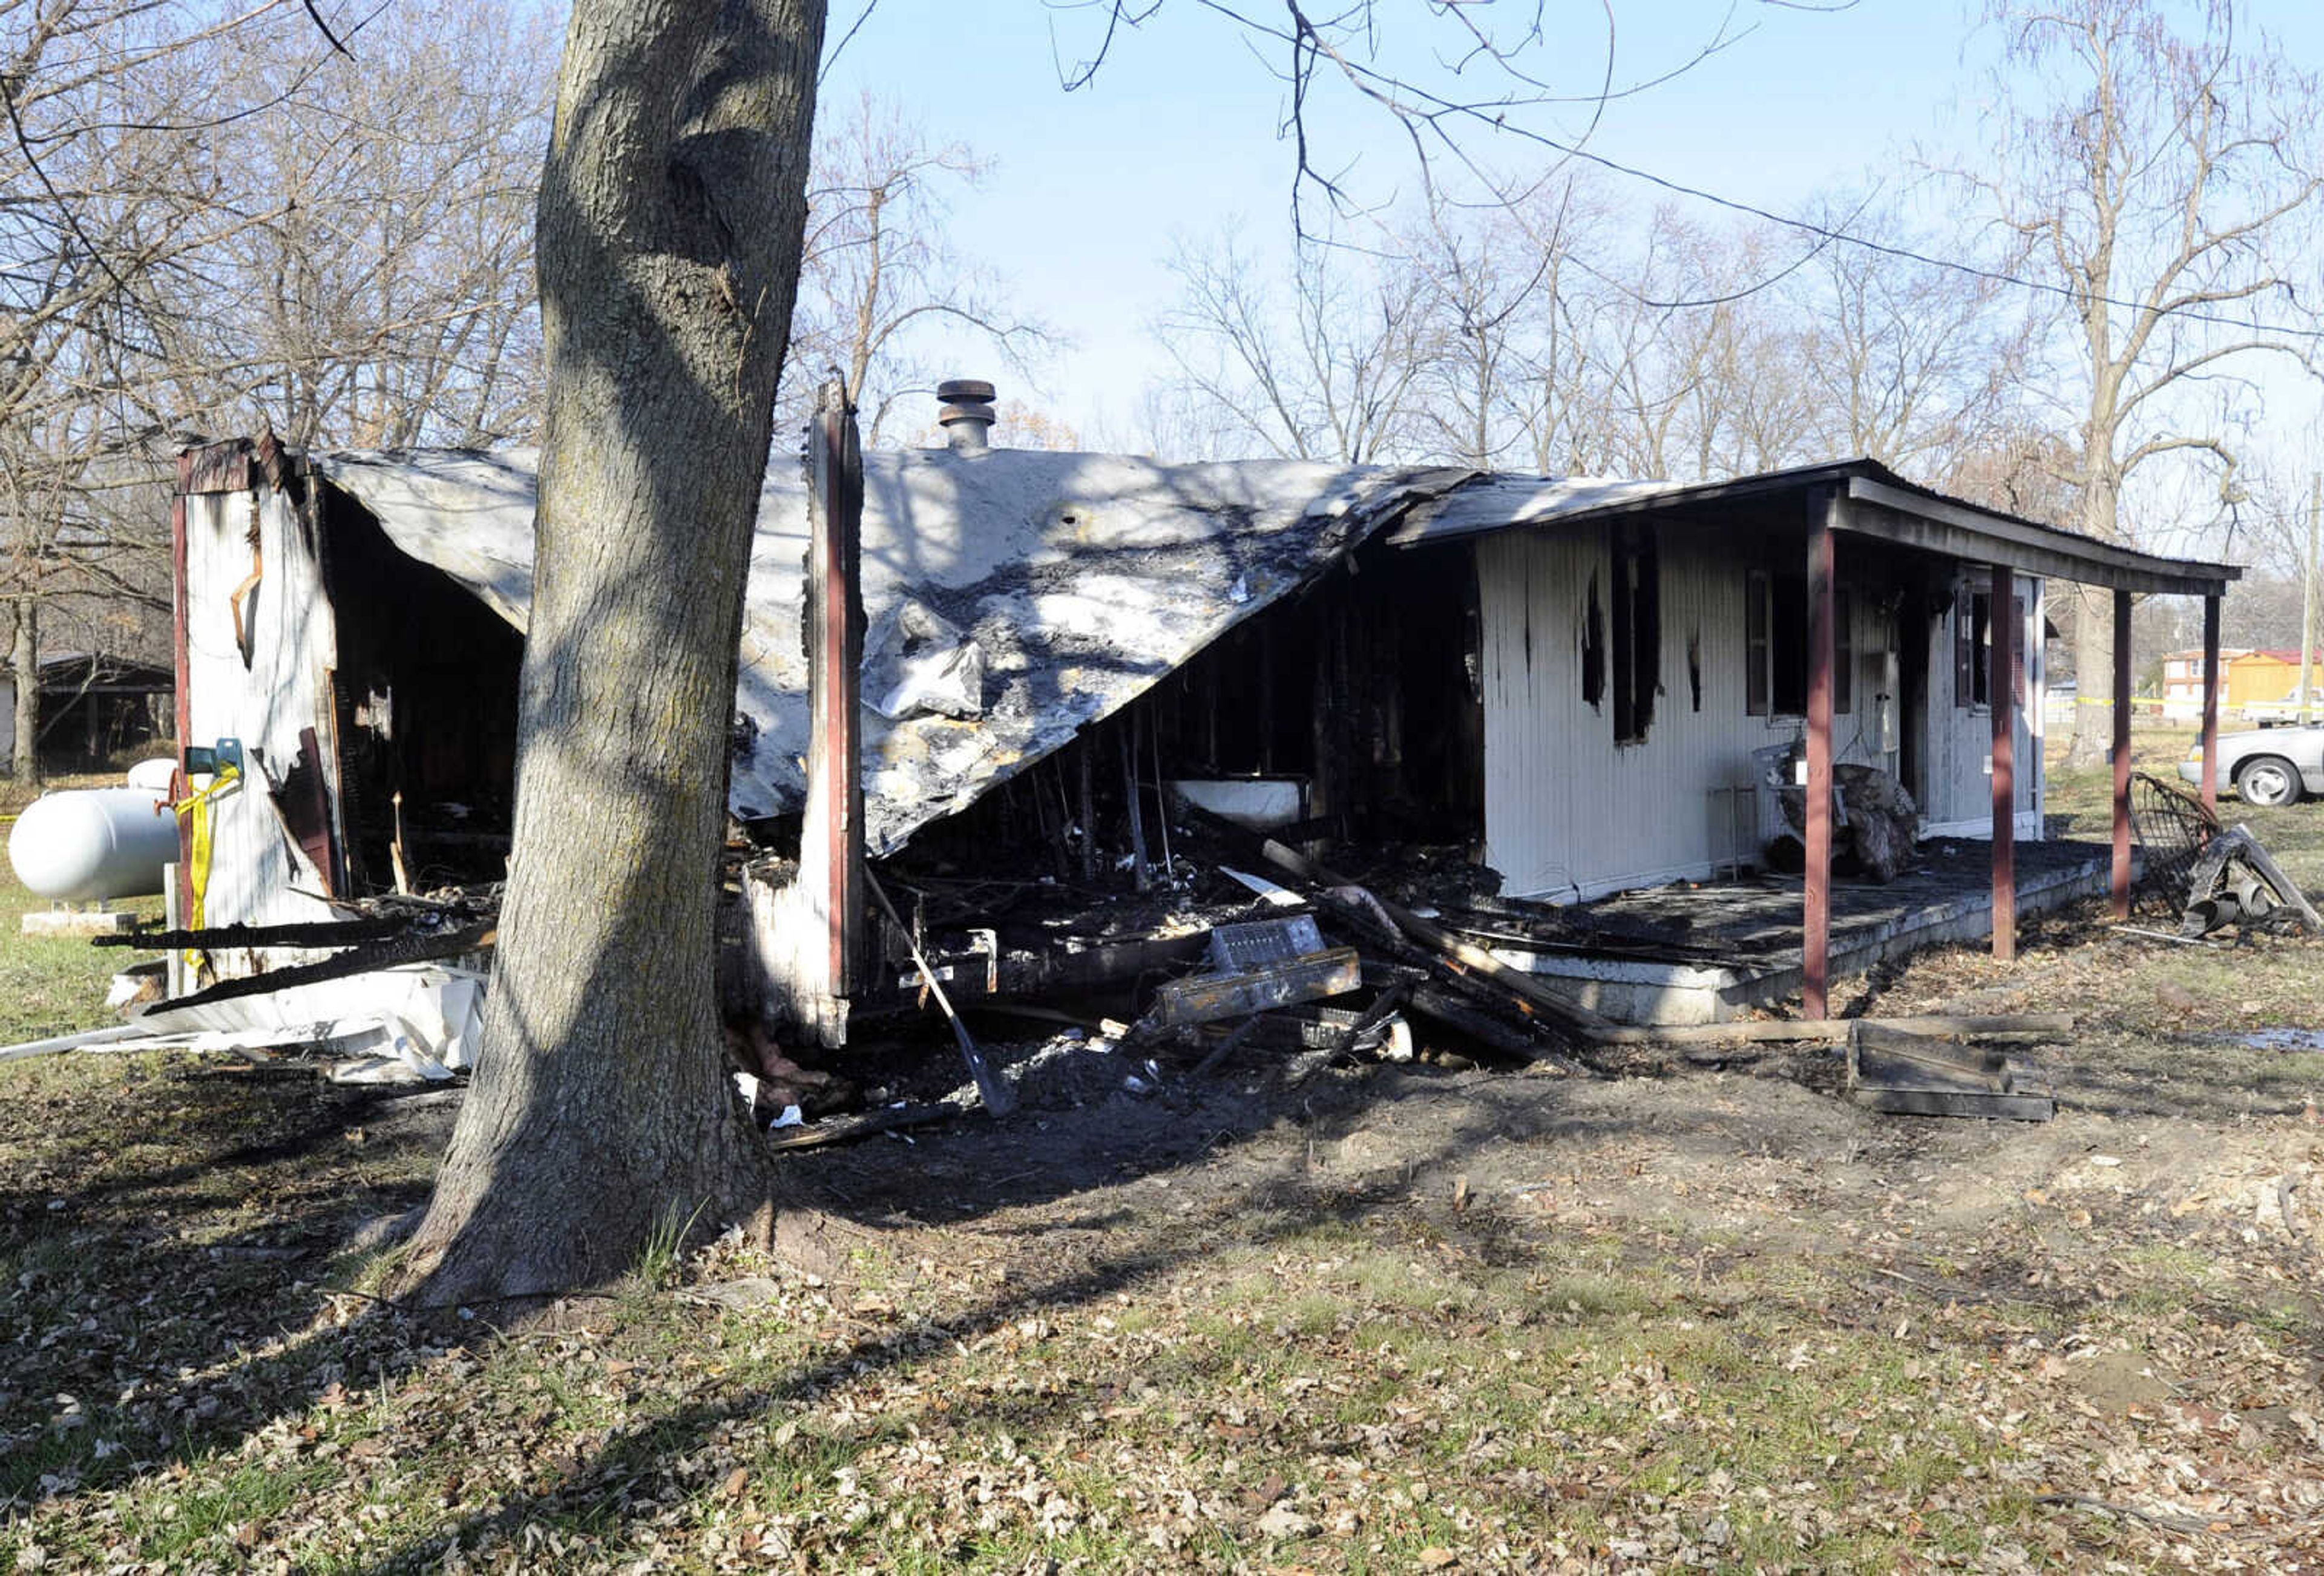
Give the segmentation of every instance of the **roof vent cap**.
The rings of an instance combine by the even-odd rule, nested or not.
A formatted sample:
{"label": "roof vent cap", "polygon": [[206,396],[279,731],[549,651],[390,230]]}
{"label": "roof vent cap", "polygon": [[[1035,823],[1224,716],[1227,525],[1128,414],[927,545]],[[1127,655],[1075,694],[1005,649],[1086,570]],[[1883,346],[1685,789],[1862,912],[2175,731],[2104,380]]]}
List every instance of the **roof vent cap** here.
{"label": "roof vent cap", "polygon": [[995,387],[990,381],[954,378],[938,383],[936,392],[940,403],[937,419],[945,433],[949,447],[957,454],[974,455],[988,452],[990,430],[995,420]]}

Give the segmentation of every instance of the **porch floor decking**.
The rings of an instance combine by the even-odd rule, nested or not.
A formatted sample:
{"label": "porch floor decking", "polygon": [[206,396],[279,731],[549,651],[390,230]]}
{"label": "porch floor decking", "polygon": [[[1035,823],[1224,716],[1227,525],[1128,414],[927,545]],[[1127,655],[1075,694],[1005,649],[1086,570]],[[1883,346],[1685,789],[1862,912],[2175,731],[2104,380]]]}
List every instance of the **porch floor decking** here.
{"label": "porch floor decking", "polygon": [[[1609,940],[1603,951],[1499,951],[1503,961],[1526,969],[1609,1018],[1626,1023],[1681,1024],[1724,1021],[1794,993],[1801,988],[1803,880],[1797,877],[1763,875],[1740,880],[1671,885],[1602,899],[1566,911],[1576,922],[1599,926]],[[1923,844],[1916,867],[1886,886],[1836,876],[1831,888],[1831,967],[1834,976],[1862,972],[1883,959],[1925,946],[1989,936],[1991,928],[1991,849],[1982,841],[1936,839]],[[2052,840],[2015,844],[2016,905],[2021,917],[2107,889],[2111,849],[2099,843]]]}

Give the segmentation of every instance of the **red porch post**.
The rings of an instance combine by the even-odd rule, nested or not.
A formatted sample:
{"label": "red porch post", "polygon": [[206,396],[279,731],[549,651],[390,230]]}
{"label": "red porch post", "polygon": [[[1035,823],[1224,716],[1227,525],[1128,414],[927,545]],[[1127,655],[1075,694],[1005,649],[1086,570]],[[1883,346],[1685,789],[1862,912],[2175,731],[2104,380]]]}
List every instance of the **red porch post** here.
{"label": "red porch post", "polygon": [[2015,650],[2018,636],[2015,616],[2014,576],[2008,565],[1990,565],[1988,690],[1992,731],[1991,786],[1992,825],[1992,949],[1995,958],[2007,962],[2015,956],[2015,894],[2014,864]]}
{"label": "red porch post", "polygon": [[2216,812],[2218,797],[2218,732],[2220,673],[2220,597],[2214,594],[2204,598],[2204,680],[2201,745],[2202,750],[2201,799],[2206,808]]}
{"label": "red porch post", "polygon": [[2131,731],[2132,597],[2127,589],[2114,592],[2113,673],[2113,801],[2112,892],[2114,918],[2126,922],[2130,916],[2131,858],[2130,832],[2130,740]]}
{"label": "red porch post", "polygon": [[1830,893],[1832,849],[1831,802],[1834,632],[1834,519],[1842,506],[1840,493],[1826,488],[1811,494],[1807,527],[1807,774],[1804,822],[1804,900],[1803,948],[1803,1012],[1808,1019],[1828,1018]]}
{"label": "red porch post", "polygon": [[819,997],[844,998],[856,990],[866,923],[859,690],[863,627],[859,580],[862,477],[859,439],[849,392],[836,378],[824,385],[810,435],[810,535],[807,597],[810,725],[807,790],[799,882],[825,926],[821,950],[807,972]]}

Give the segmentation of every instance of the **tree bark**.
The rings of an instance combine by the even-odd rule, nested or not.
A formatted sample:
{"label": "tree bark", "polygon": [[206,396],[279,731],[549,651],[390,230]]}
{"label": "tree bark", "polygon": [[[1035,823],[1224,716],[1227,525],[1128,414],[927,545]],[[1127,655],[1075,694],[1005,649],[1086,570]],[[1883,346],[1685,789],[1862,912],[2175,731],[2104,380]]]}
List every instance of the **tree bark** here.
{"label": "tree bark", "polygon": [[[2076,695],[2065,765],[2075,770],[2093,768],[2107,759],[2112,750],[2114,677],[2113,613],[2111,594],[2098,588],[2078,585],[2074,641]],[[2114,452],[2120,418],[2114,396],[2114,379],[2102,365],[2097,374],[2085,426],[2080,507],[2082,533],[2103,541],[2120,540],[2119,501],[2122,480]],[[2093,328],[2093,345],[2102,330]]]}
{"label": "tree bark", "polygon": [[38,601],[31,595],[17,597],[11,656],[11,671],[14,685],[14,729],[11,768],[14,780],[19,788],[38,785],[40,778],[37,750],[41,716],[41,698],[38,652]]}
{"label": "tree bark", "polygon": [[401,1280],[406,1293],[429,1306],[536,1297],[621,1275],[656,1228],[717,1218],[767,1200],[771,1166],[726,1085],[713,985],[715,886],[742,594],[799,262],[808,151],[825,9],[820,0],[578,0],[569,25],[538,218],[539,270],[549,398],[540,474],[534,597],[523,670],[514,847],[477,1069]]}

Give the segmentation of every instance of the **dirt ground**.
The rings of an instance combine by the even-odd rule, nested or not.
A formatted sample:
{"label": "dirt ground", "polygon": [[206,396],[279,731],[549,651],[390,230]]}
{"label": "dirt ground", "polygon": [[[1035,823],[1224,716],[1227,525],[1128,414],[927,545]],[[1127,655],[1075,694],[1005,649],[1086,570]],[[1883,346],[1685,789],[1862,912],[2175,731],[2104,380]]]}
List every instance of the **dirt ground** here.
{"label": "dirt ground", "polygon": [[[725,1237],[650,1251],[630,1281],[506,1336],[481,1316],[443,1330],[377,1301],[383,1256],[361,1233],[421,1199],[458,1096],[335,1090],[297,1067],[96,1055],[0,1067],[0,1569],[28,1570],[2324,1570],[2324,943],[2261,937],[2222,951],[2112,937],[2088,908],[2034,923],[2015,966],[1960,947],[1923,954],[1840,992],[1842,1011],[2071,1011],[2073,1037],[2012,1053],[2053,1084],[2061,1110],[2046,1125],[1883,1116],[1846,1102],[1831,1052],[1634,1053],[1596,1079],[1432,1061],[1336,1069],[1286,1090],[1278,1053],[1250,1049],[1201,1079],[1060,1036],[1002,1048],[1022,1074],[1023,1109],[796,1155],[779,1259]],[[940,1037],[862,1070],[890,1099],[942,1094],[964,1078]]]}
{"label": "dirt ground", "polygon": [[[449,1340],[366,1301],[350,1230],[419,1199],[457,1096],[351,1096],[282,1069],[97,1057],[10,1071],[5,1120],[6,1535],[21,1569],[757,1568],[850,1569],[1979,1568],[2324,1569],[2324,1134],[2310,1104],[2324,1055],[2232,1044],[2243,1002],[2128,1001],[2104,941],[2043,947],[2006,982],[1977,954],[1932,954],[1881,985],[1887,1011],[2036,996],[2092,1017],[2070,1045],[2028,1051],[2061,1096],[2059,1120],[2042,1125],[1884,1117],[1843,1102],[1829,1054],[1794,1049],[1714,1066],[1649,1053],[1602,1081],[1421,1064],[1334,1071],[1288,1094],[1258,1051],[1200,1083],[1052,1041],[1021,1112],[798,1155],[785,1266],[728,1241],[658,1266],[518,1341]],[[2324,981],[2315,947],[2275,942],[2269,972]],[[918,1075],[953,1078],[939,1042]]]}

